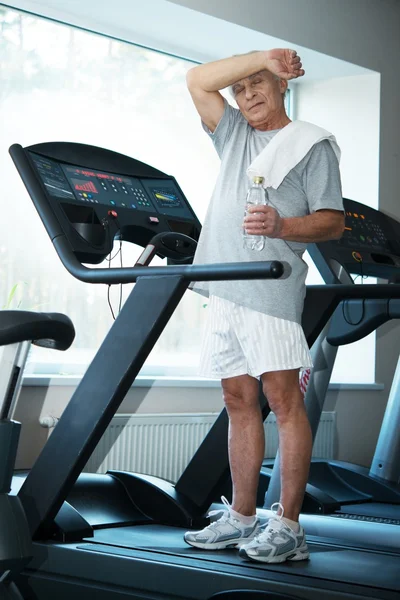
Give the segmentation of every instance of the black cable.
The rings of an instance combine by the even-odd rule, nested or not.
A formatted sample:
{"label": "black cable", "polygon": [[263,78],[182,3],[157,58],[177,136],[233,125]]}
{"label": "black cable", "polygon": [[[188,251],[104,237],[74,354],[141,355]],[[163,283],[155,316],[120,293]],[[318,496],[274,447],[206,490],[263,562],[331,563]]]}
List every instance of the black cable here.
{"label": "black cable", "polygon": [[110,264],[116,257],[117,257],[121,250],[121,248],[119,248],[114,256],[112,257],[107,256],[106,259]]}
{"label": "black cable", "polygon": [[116,318],[115,316],[111,302],[110,295],[111,284],[109,284],[108,287],[107,294],[107,298],[108,302],[111,312],[114,322]]}

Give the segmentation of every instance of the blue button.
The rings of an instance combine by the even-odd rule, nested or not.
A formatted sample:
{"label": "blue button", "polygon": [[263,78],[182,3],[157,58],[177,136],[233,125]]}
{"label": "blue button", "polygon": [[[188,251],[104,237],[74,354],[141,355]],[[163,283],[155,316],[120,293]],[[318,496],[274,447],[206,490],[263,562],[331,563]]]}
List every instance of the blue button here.
{"label": "blue button", "polygon": [[110,199],[110,204],[115,205],[116,204],[115,201],[111,200]]}

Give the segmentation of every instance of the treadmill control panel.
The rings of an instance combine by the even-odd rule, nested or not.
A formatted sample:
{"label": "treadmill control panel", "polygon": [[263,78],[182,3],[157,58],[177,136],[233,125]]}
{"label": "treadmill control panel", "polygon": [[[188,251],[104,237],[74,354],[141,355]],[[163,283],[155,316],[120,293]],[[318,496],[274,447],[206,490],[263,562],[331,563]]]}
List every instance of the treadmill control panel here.
{"label": "treadmill control panel", "polygon": [[326,283],[332,283],[332,270],[337,274],[339,265],[343,266],[349,274],[354,274],[392,279],[400,277],[400,223],[382,212],[355,201],[343,198],[345,217],[345,229],[341,239],[310,245],[308,249],[311,256],[321,273]]}
{"label": "treadmill control panel", "polygon": [[355,212],[351,210],[346,210],[345,215],[346,221],[344,234],[340,243],[342,245],[351,247],[355,246],[361,248],[373,248],[390,252],[392,251],[389,240],[387,236],[387,232],[379,221],[381,220],[376,218],[369,211],[363,210],[363,212]]}
{"label": "treadmill control panel", "polygon": [[49,195],[63,200],[82,203],[87,205],[100,204],[107,206],[111,209],[125,208],[124,209],[145,211],[175,217],[192,218],[192,214],[172,181],[143,180],[112,173],[59,163],[45,157],[31,153],[31,158],[44,185]]}

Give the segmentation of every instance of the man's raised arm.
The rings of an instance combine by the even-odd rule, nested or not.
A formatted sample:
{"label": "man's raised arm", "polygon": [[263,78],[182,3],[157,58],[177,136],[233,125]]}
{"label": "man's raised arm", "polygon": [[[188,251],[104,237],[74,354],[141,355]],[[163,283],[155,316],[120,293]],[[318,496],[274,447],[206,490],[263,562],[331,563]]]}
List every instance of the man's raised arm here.
{"label": "man's raised arm", "polygon": [[188,88],[196,108],[203,122],[213,132],[216,128],[222,116],[224,109],[224,100],[219,91],[243,79],[263,70],[268,70],[283,79],[292,79],[304,75],[300,58],[294,50],[284,49],[276,49],[265,51],[257,51],[204,64],[194,67],[188,71],[186,79]]}

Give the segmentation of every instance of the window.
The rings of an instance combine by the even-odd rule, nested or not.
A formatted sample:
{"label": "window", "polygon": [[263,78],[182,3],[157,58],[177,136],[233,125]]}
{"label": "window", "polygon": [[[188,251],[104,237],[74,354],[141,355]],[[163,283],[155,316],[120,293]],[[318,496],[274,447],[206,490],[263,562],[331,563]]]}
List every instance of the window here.
{"label": "window", "polygon": [[[2,204],[7,216],[1,219],[0,256],[0,306],[5,305],[11,289],[18,285],[9,307],[65,312],[74,322],[77,334],[73,347],[64,353],[33,349],[29,368],[38,372],[82,373],[112,324],[112,318],[107,299],[107,286],[84,284],[74,279],[62,266],[8,154],[8,147],[15,142],[25,145],[53,140],[82,142],[108,148],[129,155],[175,176],[202,222],[219,166],[219,161],[201,127],[186,87],[185,76],[191,62],[3,8],[0,13],[2,33],[0,60],[2,130],[0,159],[2,163]],[[185,373],[197,360],[199,334],[205,314],[205,299],[188,291],[149,359],[147,368],[154,367],[160,375],[168,368],[179,374]],[[123,266],[133,265],[142,248],[123,243]],[[119,310],[119,288],[113,287],[110,292],[114,311]],[[123,302],[133,286],[123,286]],[[198,177],[199,172],[208,173],[208,177]],[[119,256],[113,264],[119,265]]]}

